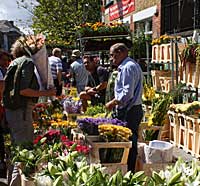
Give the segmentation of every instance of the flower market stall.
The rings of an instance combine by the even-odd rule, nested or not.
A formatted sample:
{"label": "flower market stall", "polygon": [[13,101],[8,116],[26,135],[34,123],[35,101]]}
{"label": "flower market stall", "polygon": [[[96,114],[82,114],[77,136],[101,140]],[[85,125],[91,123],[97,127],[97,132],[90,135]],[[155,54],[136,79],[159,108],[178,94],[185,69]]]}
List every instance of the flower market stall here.
{"label": "flower market stall", "polygon": [[[129,151],[132,146],[130,139],[132,133],[130,129],[126,127],[127,123],[120,120],[111,118],[111,113],[106,112],[104,105],[89,106],[84,114],[81,109],[81,101],[77,96],[75,89],[71,87],[65,91],[65,95],[56,98],[50,101],[36,104],[33,111],[34,140],[32,146],[12,146],[11,154],[12,164],[17,164],[21,174],[22,186],[45,186],[49,185],[56,186],[78,186],[82,185],[91,186],[95,185],[110,186],[128,186],[139,185],[143,186],[166,185],[170,186],[193,185],[200,185],[200,165],[195,161],[186,164],[183,159],[174,159],[173,154],[174,145],[181,148],[198,158],[200,153],[199,115],[200,103],[196,102],[187,105],[179,104],[172,104],[179,90],[165,94],[156,92],[155,88],[144,83],[143,103],[145,114],[142,122],[139,127],[137,164],[135,173],[127,172],[127,162]],[[121,25],[104,25],[99,23],[95,25],[88,24],[82,25],[83,30],[80,29],[80,37],[86,37],[85,33],[89,33],[88,37],[92,36],[93,32],[100,37],[106,33],[123,26]],[[124,28],[119,29],[119,33],[128,31]]]}
{"label": "flower market stall", "polygon": [[[120,184],[125,186],[130,185],[170,185],[199,184],[199,166],[194,162],[185,165],[180,158],[175,165],[169,162],[153,163],[143,163],[136,173],[127,172],[127,154],[132,145],[128,138],[131,136],[131,131],[126,127],[126,123],[119,120],[110,118],[103,105],[99,105],[88,108],[84,115],[80,109],[80,100],[76,97],[69,95],[57,98],[53,101],[45,103],[37,103],[33,111],[34,121],[34,130],[35,137],[32,149],[21,147],[13,147],[12,154],[12,163],[18,162],[22,177],[21,178],[23,186],[39,186],[54,185],[56,186],[71,185],[77,186],[82,185],[94,186],[92,185],[116,186]],[[146,116],[148,120],[147,125],[150,130],[154,127],[163,127],[166,113],[171,102],[171,98],[163,95],[158,98],[153,90],[149,89],[150,92],[144,96],[147,103],[153,102],[152,107],[152,111],[148,110],[148,115]],[[158,137],[154,138],[146,132],[151,138],[146,136],[145,141],[150,141]],[[146,172],[150,167],[157,171]],[[171,106],[171,109],[177,110],[179,109]],[[189,113],[193,113],[192,109],[188,109]],[[140,156],[140,149],[139,154],[138,161],[141,161]],[[160,169],[162,164],[162,171]],[[162,116],[160,111],[162,110]],[[73,119],[71,116],[75,116]]]}
{"label": "flower market stall", "polygon": [[122,42],[126,44],[128,48],[131,48],[132,46],[131,33],[129,28],[127,24],[115,22],[117,23],[113,23],[107,24],[101,22],[98,22],[94,23],[86,23],[76,27],[76,31],[77,41],[78,46],[83,54],[89,54],[93,55],[95,54],[101,57],[103,66],[108,61],[106,61],[108,57],[107,54],[111,46],[116,43],[122,43]]}

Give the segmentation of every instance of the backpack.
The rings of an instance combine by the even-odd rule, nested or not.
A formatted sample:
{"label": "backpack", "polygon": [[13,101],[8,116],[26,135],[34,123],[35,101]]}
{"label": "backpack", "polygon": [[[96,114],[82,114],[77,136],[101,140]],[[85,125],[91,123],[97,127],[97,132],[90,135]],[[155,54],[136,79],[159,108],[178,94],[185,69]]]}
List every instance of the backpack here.
{"label": "backpack", "polygon": [[24,56],[16,59],[15,59],[9,67],[7,71],[4,79],[5,83],[5,87],[3,95],[3,102],[4,106],[6,109],[15,110],[25,106],[26,102],[26,99],[22,96],[20,94],[20,83],[22,68],[26,61],[27,62],[28,62],[27,57]]}

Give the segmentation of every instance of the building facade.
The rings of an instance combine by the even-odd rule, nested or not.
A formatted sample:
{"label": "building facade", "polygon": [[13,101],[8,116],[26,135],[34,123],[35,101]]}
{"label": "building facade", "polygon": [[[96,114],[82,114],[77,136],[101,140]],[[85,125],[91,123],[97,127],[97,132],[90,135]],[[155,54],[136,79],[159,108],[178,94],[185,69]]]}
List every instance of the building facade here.
{"label": "building facade", "polygon": [[115,21],[119,21],[125,23],[129,23],[132,31],[137,34],[142,31],[146,34],[151,35],[154,39],[166,33],[167,34],[192,35],[194,29],[200,29],[200,0],[120,0],[122,1],[116,0],[102,0],[102,22],[109,23]]}
{"label": "building facade", "polygon": [[161,5],[161,1],[159,0],[123,0],[119,1],[115,0],[116,1],[110,0],[104,0],[102,3],[104,8],[102,8],[102,19],[105,23],[109,23],[115,21],[119,21],[121,22],[130,24],[130,29],[136,34],[140,33],[138,32],[143,32],[155,38],[160,36],[161,28],[160,29],[161,21],[161,15],[160,11]]}
{"label": "building facade", "polygon": [[18,38],[22,35],[22,33],[19,28],[18,29],[15,25],[14,27],[14,22],[12,21],[4,20],[0,20],[0,48],[5,49],[3,50],[9,51],[12,45],[16,40]]}

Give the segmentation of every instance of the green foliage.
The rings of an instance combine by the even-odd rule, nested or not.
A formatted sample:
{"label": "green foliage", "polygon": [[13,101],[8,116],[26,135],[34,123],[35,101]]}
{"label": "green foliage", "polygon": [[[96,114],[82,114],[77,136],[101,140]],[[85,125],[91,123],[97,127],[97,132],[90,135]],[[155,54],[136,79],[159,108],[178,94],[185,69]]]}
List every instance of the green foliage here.
{"label": "green foliage", "polygon": [[146,42],[150,43],[148,44],[150,45],[151,38],[147,37],[149,38],[145,37],[145,34],[143,33],[139,34],[141,35],[135,36],[133,38],[133,56],[135,59],[146,58]]}
{"label": "green foliage", "polygon": [[90,106],[88,107],[85,113],[85,115],[92,116],[96,115],[100,113],[105,113],[105,111],[106,111],[104,106],[101,104],[100,105]]}
{"label": "green foliage", "polygon": [[[32,12],[34,16],[33,19],[33,23],[32,27],[36,33],[41,33],[45,34],[50,42],[55,41],[67,41],[70,45],[74,40],[74,27],[86,22],[90,21],[91,22],[95,22],[100,20],[100,0],[58,0],[54,1],[48,0],[36,0],[38,5],[33,8]],[[29,10],[29,4],[27,4],[28,0],[18,0],[20,5]]]}

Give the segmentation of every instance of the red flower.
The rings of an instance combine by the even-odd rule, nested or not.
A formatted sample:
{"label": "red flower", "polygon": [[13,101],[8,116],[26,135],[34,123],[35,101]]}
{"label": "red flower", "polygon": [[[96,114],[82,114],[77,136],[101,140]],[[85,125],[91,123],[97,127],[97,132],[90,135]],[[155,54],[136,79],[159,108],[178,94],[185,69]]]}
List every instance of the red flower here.
{"label": "red flower", "polygon": [[81,153],[88,154],[89,152],[89,147],[87,146],[81,145],[77,145],[76,150]]}
{"label": "red flower", "polygon": [[39,135],[39,136],[36,137],[33,142],[34,144],[38,144],[39,142],[43,137]]}
{"label": "red flower", "polygon": [[62,142],[64,142],[68,141],[68,140],[67,136],[63,135],[61,135],[61,138],[60,138]]}
{"label": "red flower", "polygon": [[70,141],[66,141],[62,144],[66,145],[66,147],[70,147],[76,142]]}

